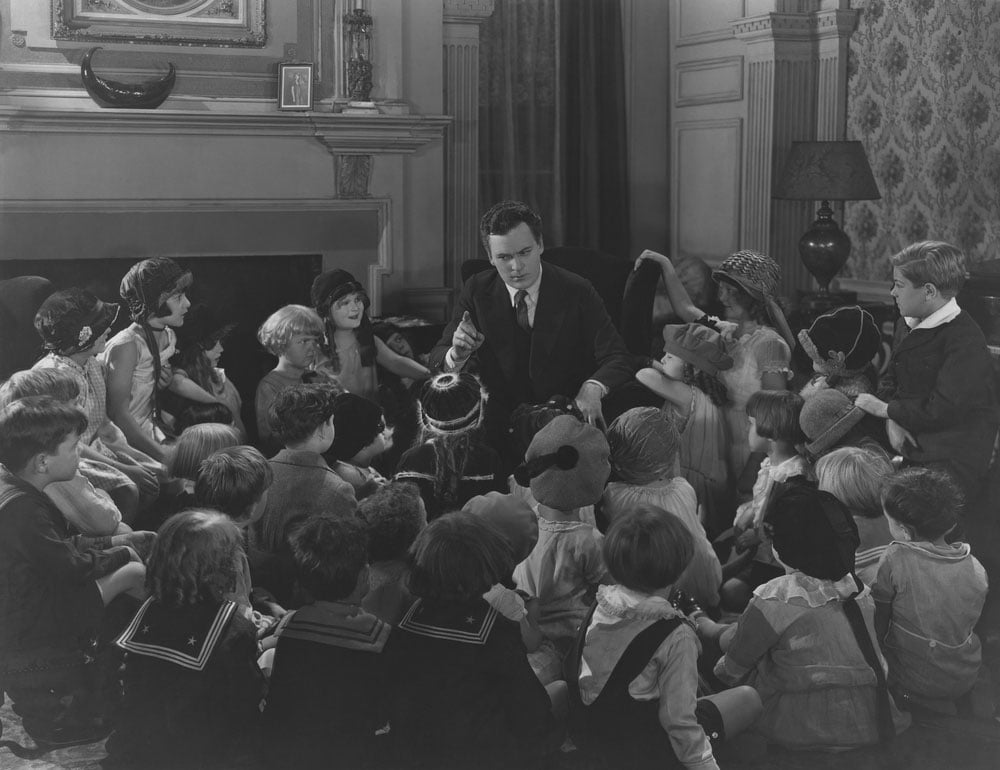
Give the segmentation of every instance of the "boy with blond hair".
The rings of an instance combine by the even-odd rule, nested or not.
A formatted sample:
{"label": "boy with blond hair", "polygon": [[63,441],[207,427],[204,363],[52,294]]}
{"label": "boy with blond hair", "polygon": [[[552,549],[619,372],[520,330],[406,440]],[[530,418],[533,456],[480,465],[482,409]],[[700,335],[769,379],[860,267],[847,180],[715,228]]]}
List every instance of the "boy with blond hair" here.
{"label": "boy with blond hair", "polygon": [[258,340],[267,351],[278,358],[277,366],[262,378],[257,387],[255,399],[255,412],[259,441],[267,450],[280,448],[274,441],[268,419],[268,411],[277,394],[286,388],[303,382],[303,376],[311,367],[324,334],[324,327],[322,321],[313,309],[302,305],[289,304],[271,314],[258,330]]}
{"label": "boy with blond hair", "polygon": [[997,434],[1000,411],[997,406],[996,375],[982,331],[969,314],[961,309],[955,299],[966,278],[966,257],[960,249],[944,242],[926,241],[911,244],[893,257],[893,296],[902,317],[897,326],[891,361],[878,395],[860,394],[855,405],[872,415],[887,420],[887,430],[891,444],[910,464],[936,466],[948,471],[962,487],[968,500],[973,498],[987,472]]}

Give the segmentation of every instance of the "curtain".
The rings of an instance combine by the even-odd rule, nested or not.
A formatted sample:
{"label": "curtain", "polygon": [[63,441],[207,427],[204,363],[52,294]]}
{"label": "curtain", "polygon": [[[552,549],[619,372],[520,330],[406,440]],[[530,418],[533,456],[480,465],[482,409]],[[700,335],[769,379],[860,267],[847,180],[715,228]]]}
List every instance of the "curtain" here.
{"label": "curtain", "polygon": [[570,245],[596,249],[625,258],[630,254],[624,71],[624,58],[619,0],[497,0],[495,12],[482,29],[480,58],[480,206],[483,210],[501,199],[523,199],[542,214],[547,246]]}

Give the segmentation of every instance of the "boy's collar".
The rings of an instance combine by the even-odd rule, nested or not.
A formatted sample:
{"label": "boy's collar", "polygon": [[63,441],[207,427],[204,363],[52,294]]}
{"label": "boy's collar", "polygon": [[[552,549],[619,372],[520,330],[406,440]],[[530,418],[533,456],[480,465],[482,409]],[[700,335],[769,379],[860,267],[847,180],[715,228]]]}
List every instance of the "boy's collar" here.
{"label": "boy's collar", "polygon": [[935,328],[951,321],[959,315],[961,311],[956,299],[954,297],[939,308],[924,318],[920,319],[912,317],[905,317],[904,320],[911,331],[917,329],[930,329]]}

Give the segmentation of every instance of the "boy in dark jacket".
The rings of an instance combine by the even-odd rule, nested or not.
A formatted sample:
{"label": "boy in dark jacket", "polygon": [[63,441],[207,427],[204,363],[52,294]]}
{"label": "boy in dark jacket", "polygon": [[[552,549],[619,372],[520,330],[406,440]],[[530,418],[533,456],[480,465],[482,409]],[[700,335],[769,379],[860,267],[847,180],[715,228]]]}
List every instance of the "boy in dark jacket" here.
{"label": "boy in dark jacket", "polygon": [[877,397],[867,394],[858,395],[855,404],[868,413],[886,420],[890,442],[911,464],[941,466],[957,480],[970,500],[976,494],[990,462],[1000,420],[997,402],[995,371],[982,331],[971,317],[959,307],[955,299],[966,278],[966,260],[963,251],[944,242],[927,241],[911,244],[893,257],[893,295],[902,317],[897,328],[890,366]]}
{"label": "boy in dark jacket", "polygon": [[368,586],[367,539],[364,525],[359,519],[315,516],[292,530],[289,541],[300,584],[313,601],[284,617],[275,632],[276,645],[270,685],[264,716],[267,734],[266,749],[269,763],[276,767],[336,767],[364,768],[378,766],[379,741],[388,740],[376,735],[387,723],[385,662],[382,654],[391,627],[359,606]]}
{"label": "boy in dark jacket", "polygon": [[43,491],[48,484],[73,478],[79,464],[78,444],[88,422],[82,411],[44,395],[17,400],[0,410],[0,648],[0,682],[22,716],[24,728],[38,744],[52,747],[97,740],[109,732],[101,716],[100,693],[111,669],[109,656],[104,654],[111,637],[128,618],[120,612],[108,612],[108,605],[123,593],[142,598],[145,569],[135,548],[145,551],[154,536],[150,533],[133,533],[102,538],[70,537],[67,521]]}

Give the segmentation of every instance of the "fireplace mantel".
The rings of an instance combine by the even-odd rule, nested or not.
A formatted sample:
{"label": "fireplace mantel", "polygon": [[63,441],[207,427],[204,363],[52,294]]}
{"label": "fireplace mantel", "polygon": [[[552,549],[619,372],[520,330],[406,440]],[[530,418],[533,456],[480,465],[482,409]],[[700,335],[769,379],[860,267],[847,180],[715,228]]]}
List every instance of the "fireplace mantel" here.
{"label": "fireplace mantel", "polygon": [[64,109],[25,109],[0,105],[0,132],[96,134],[168,134],[174,136],[314,137],[335,154],[412,154],[425,145],[440,139],[453,118],[440,115],[349,115],[317,112],[276,114],[161,111],[114,109],[95,111]]}

